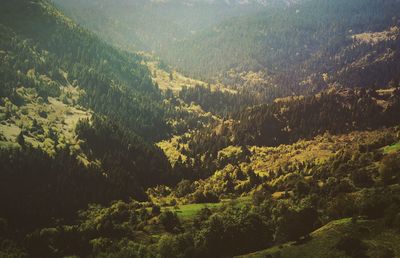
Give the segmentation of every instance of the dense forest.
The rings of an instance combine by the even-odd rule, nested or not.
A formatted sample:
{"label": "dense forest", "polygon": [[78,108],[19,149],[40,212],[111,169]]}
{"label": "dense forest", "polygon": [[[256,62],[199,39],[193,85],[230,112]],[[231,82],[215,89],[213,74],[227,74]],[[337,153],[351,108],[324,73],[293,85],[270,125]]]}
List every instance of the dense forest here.
{"label": "dense forest", "polygon": [[248,257],[289,258],[297,257],[392,258],[400,256],[400,111],[399,2],[394,0],[341,1],[311,0],[192,1],[187,0],[149,1],[118,0],[113,3],[101,0],[52,1],[48,0],[2,0],[0,13],[0,257],[155,257],[159,258]]}
{"label": "dense forest", "polygon": [[[20,0],[18,1],[5,1],[2,5],[1,15],[2,31],[2,49],[10,51],[2,54],[9,56],[1,66],[8,78],[2,77],[6,86],[2,91],[6,91],[5,97],[12,90],[12,86],[21,81],[28,83],[27,87],[37,87],[39,93],[50,94],[57,94],[57,89],[53,90],[57,85],[65,83],[65,81],[74,82],[86,92],[85,96],[79,100],[85,106],[116,120],[129,129],[133,130],[145,138],[154,139],[169,131],[163,120],[163,111],[159,92],[152,83],[147,69],[139,64],[140,60],[138,56],[119,51],[104,43],[92,34],[73,24],[73,22],[48,5],[38,2],[27,3],[27,1]],[[44,85],[36,78],[29,77],[47,76],[56,84]],[[152,132],[147,128],[159,128],[157,135],[147,135]],[[69,76],[64,79],[63,72]],[[39,88],[46,87],[43,91]]]}
{"label": "dense forest", "polygon": [[[332,84],[336,84],[346,87],[371,87],[382,88],[399,81],[398,51],[399,43],[399,19],[398,15],[399,3],[395,0],[361,0],[333,2],[328,0],[296,1],[248,1],[246,5],[231,0],[229,5],[224,1],[196,1],[189,3],[183,0],[160,2],[136,2],[122,1],[112,5],[105,4],[100,0],[93,1],[75,0],[73,1],[55,1],[59,6],[77,20],[108,40],[127,43],[122,47],[128,49],[153,51],[175,68],[185,74],[211,82],[219,81],[234,89],[239,88],[249,94],[257,95],[264,102],[272,102],[275,98],[296,94],[314,94]],[[129,39],[130,35],[136,35],[135,40]],[[135,43],[140,38],[140,43]]]}
{"label": "dense forest", "polygon": [[[172,50],[164,53],[164,58],[191,75],[206,78],[216,77],[228,84],[235,85],[241,83],[241,72],[262,71],[261,78],[265,80],[265,87],[280,85],[276,90],[280,96],[314,92],[331,83],[338,83],[347,87],[361,86],[368,87],[384,87],[392,80],[398,81],[398,58],[399,35],[397,30],[390,32],[391,28],[398,25],[399,2],[395,1],[341,1],[337,2],[314,0],[297,5],[293,5],[283,10],[270,9],[246,16],[229,19],[186,40],[178,42]],[[386,32],[388,37],[381,37],[376,41],[373,32]],[[357,40],[357,35],[370,32],[365,34],[366,40]]]}
{"label": "dense forest", "polygon": [[[161,94],[152,82],[147,68],[140,64],[140,57],[117,50],[101,41],[96,36],[81,28],[65,17],[46,1],[3,1],[1,12],[1,84],[1,105],[5,107],[2,119],[4,127],[28,119],[18,134],[16,140],[22,148],[2,149],[1,156],[2,185],[1,190],[5,205],[1,212],[3,217],[15,219],[22,215],[24,221],[31,217],[33,227],[38,219],[43,224],[54,217],[70,217],[72,213],[92,202],[105,203],[117,199],[128,199],[131,195],[140,200],[145,200],[144,188],[169,181],[168,175],[171,169],[164,154],[151,142],[169,133],[169,127],[166,123]],[[54,98],[58,98],[69,105],[73,105],[92,110],[96,114],[90,119],[80,121],[76,126],[76,137],[85,142],[80,148],[90,161],[90,165],[85,166],[76,160],[77,153],[73,141],[67,140],[60,146],[63,137],[61,129],[50,125],[46,121],[51,111],[39,110],[37,118],[18,111],[31,102],[48,103]],[[26,138],[34,138],[54,146],[55,152],[36,150]],[[78,87],[85,92],[75,99],[61,91],[61,87]],[[28,97],[17,90],[21,87],[31,88],[33,93]],[[21,195],[18,208],[14,206],[15,197]],[[21,197],[32,195],[35,201]],[[54,203],[49,213],[48,207],[50,203]],[[30,171],[30,175],[25,175],[25,171]],[[157,131],[148,129],[158,127]]]}

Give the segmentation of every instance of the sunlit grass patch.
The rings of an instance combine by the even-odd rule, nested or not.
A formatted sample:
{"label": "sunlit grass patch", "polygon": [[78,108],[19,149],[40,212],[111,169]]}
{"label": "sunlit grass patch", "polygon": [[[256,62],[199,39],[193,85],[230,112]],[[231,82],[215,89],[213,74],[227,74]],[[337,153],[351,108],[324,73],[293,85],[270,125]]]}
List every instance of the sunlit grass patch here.
{"label": "sunlit grass patch", "polygon": [[383,149],[384,153],[389,154],[387,153],[392,153],[399,152],[400,150],[400,142],[396,143],[392,145],[388,146]]}

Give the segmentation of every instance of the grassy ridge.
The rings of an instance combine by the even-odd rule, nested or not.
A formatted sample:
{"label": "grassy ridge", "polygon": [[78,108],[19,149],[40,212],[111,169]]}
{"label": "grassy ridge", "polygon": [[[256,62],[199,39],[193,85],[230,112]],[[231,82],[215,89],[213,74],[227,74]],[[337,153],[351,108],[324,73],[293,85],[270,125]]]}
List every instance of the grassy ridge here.
{"label": "grassy ridge", "polygon": [[247,257],[256,258],[267,257],[267,255],[272,255],[272,257],[291,258],[302,257],[327,258],[350,257],[343,252],[337,249],[336,245],[343,236],[350,234],[360,238],[368,247],[367,253],[373,256],[372,257],[382,257],[380,256],[374,256],[383,247],[389,247],[394,248],[395,255],[400,255],[400,236],[396,231],[382,229],[382,221],[361,220],[355,223],[353,223],[351,217],[339,220],[333,221],[311,233],[311,240],[303,244],[298,244],[292,242],[277,246],[261,251],[237,257],[243,258]]}

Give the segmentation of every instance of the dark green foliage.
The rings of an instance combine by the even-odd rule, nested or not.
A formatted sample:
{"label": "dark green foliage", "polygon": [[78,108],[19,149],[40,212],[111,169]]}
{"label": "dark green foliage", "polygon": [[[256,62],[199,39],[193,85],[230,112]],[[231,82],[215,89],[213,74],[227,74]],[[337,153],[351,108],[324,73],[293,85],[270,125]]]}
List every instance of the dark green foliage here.
{"label": "dark green foliage", "polygon": [[284,210],[277,222],[276,240],[280,242],[292,241],[294,240],[298,241],[302,237],[306,236],[314,230],[317,223],[318,218],[318,214],[315,208],[309,207],[305,207],[298,211],[290,209]]}
{"label": "dark green foliage", "polygon": [[165,211],[164,213],[163,211],[159,217],[160,222],[163,226],[167,232],[179,232],[179,229],[181,225],[176,213],[175,213],[171,211]]}
{"label": "dark green foliage", "polygon": [[378,246],[375,251],[374,250],[373,256],[379,258],[394,258],[395,256],[395,255],[394,251],[390,248],[389,248],[382,246]]}
{"label": "dark green foliage", "polygon": [[83,208],[90,202],[102,202],[109,201],[117,196],[109,192],[112,187],[103,176],[91,168],[86,168],[77,161],[75,157],[70,155],[68,150],[60,150],[54,158],[49,157],[47,153],[29,147],[19,150],[0,149],[0,201],[2,208],[0,212],[0,216],[6,218],[11,226],[25,230],[32,229],[38,226],[46,225],[52,217],[65,218],[71,218],[78,209]]}
{"label": "dark green foliage", "polygon": [[363,188],[366,187],[370,187],[373,185],[374,181],[373,181],[371,176],[369,172],[365,170],[354,170],[351,174],[351,179],[355,186]]}
{"label": "dark green foliage", "polygon": [[[329,83],[339,83],[345,86],[386,86],[391,81],[399,81],[398,46],[398,40],[384,41],[374,45],[357,43],[352,39],[352,35],[364,32],[379,32],[385,30],[398,23],[397,19],[391,19],[397,16],[400,5],[396,0],[367,0],[345,1],[313,0],[283,8],[268,8],[267,10],[228,19],[185,40],[177,42],[173,49],[162,54],[165,59],[179,67],[189,74],[201,77],[220,77],[229,85],[243,85],[243,79],[224,72],[231,70],[237,73],[244,71],[265,71],[265,85],[256,85],[253,90],[257,91],[261,88],[266,91],[265,97],[271,101],[278,96],[288,96],[294,93],[309,93],[327,87]],[[378,58],[389,49],[393,50],[396,55],[392,58]],[[323,72],[329,74],[329,78],[326,82],[322,77]],[[368,60],[362,59],[368,55]],[[276,83],[280,87],[273,87]]]}
{"label": "dark green foliage", "polygon": [[201,106],[205,111],[224,116],[226,116],[242,109],[247,106],[251,106],[257,104],[262,101],[257,100],[256,94],[251,94],[247,92],[233,93],[225,92],[218,90],[213,91],[209,88],[202,86],[194,86],[196,87],[189,88],[183,87],[182,91],[179,92],[179,97],[187,103],[191,103],[193,102]]}
{"label": "dark green foliage", "polygon": [[249,252],[270,245],[272,238],[272,233],[268,226],[258,214],[252,212],[246,208],[239,209],[233,208],[229,208],[221,214],[216,214],[211,216],[203,223],[202,228],[195,237],[195,246],[199,251],[199,257],[216,257],[231,256],[237,254]]}
{"label": "dark green foliage", "polygon": [[381,164],[379,168],[379,170],[382,180],[386,185],[392,183],[396,180],[398,181],[399,180],[400,172],[400,156],[397,154],[389,154],[382,159]]}
{"label": "dark green foliage", "polygon": [[87,121],[82,121],[77,125],[76,132],[79,137],[85,141],[83,148],[86,152],[92,154],[94,159],[100,159],[103,168],[107,173],[108,180],[118,187],[119,197],[123,199],[129,196],[134,196],[141,199],[145,198],[142,189],[151,186],[169,181],[168,177],[170,174],[170,166],[163,152],[156,147],[143,141],[140,137],[116,123],[98,117],[94,117],[91,122]]}
{"label": "dark green foliage", "polygon": [[22,130],[18,135],[16,140],[18,144],[22,147],[25,147],[25,143],[26,145],[24,137]]}
{"label": "dark green foliage", "polygon": [[161,207],[157,205],[153,205],[152,208],[151,213],[153,216],[157,216],[160,215],[161,211]]}
{"label": "dark green foliage", "polygon": [[191,235],[187,233],[181,234],[174,236],[163,236],[160,240],[158,244],[158,250],[160,257],[165,258],[184,258],[195,257],[195,251],[193,247],[193,239]]}
{"label": "dark green foliage", "polygon": [[193,196],[193,202],[196,203],[215,203],[219,202],[219,198],[214,192],[206,190],[207,191],[203,191],[199,190],[195,192]]}
{"label": "dark green foliage", "polygon": [[[362,91],[350,91],[322,94],[320,96],[306,98],[303,100],[295,100],[288,103],[281,103],[270,105],[265,105],[251,109],[238,113],[237,118],[241,122],[233,131],[236,141],[251,144],[274,146],[284,143],[291,143],[296,141],[300,138],[309,138],[327,131],[334,134],[343,133],[355,130],[361,130],[378,127],[383,125],[392,126],[399,123],[399,116],[394,116],[391,110],[399,110],[400,102],[394,98],[388,110],[383,110],[378,104],[374,102],[372,94]],[[284,108],[288,110],[282,112]],[[289,127],[289,131],[284,129]]]}
{"label": "dark green foliage", "polygon": [[393,201],[392,195],[388,194],[387,194],[380,189],[374,189],[373,191],[369,192],[367,192],[365,196],[364,195],[361,201],[357,204],[359,208],[362,215],[366,216],[371,219],[375,219],[380,218],[384,215],[385,209],[390,206]]}
{"label": "dark green foliage", "polygon": [[343,236],[336,245],[336,246],[339,250],[343,251],[349,256],[353,258],[367,258],[366,252],[367,248],[365,244],[359,239],[351,236]]}
{"label": "dark green foliage", "polygon": [[[0,97],[5,97],[17,104],[21,102],[16,91],[17,87],[33,88],[46,102],[49,97],[60,97],[60,86],[76,86],[84,90],[78,102],[82,105],[93,110],[95,114],[92,123],[86,120],[79,123],[76,130],[79,137],[86,142],[82,146],[92,161],[99,160],[101,164],[85,166],[79,162],[76,156],[71,154],[72,147],[68,145],[64,148],[56,151],[54,157],[28,146],[24,139],[23,132],[18,135],[17,141],[23,148],[19,150],[0,149],[1,201],[2,207],[0,216],[5,217],[13,227],[20,229],[22,233],[40,226],[49,225],[53,218],[72,219],[76,211],[83,208],[89,203],[97,203],[104,204],[116,199],[126,199],[133,197],[142,200],[146,199],[144,188],[169,181],[170,165],[161,150],[149,143],[166,135],[169,129],[165,122],[161,93],[151,81],[149,72],[146,67],[140,64],[141,58],[136,55],[120,51],[103,42],[92,34],[78,26],[59,12],[47,0],[21,0],[13,1],[7,0],[2,2],[0,13],[0,30],[1,82]],[[42,135],[45,131],[37,121],[33,119],[32,132]],[[50,128],[48,135],[56,144],[59,136]],[[41,119],[45,119],[48,114],[40,113]],[[34,233],[31,241],[37,241]]]}
{"label": "dark green foliage", "polygon": [[193,192],[194,191],[194,187],[192,185],[191,181],[187,180],[182,180],[182,181],[178,183],[174,192],[176,197],[183,197]]}

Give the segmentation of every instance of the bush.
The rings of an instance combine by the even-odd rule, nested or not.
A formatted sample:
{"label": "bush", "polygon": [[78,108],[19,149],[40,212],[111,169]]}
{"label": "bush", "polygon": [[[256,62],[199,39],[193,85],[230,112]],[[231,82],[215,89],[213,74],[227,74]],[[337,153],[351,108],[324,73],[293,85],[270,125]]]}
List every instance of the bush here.
{"label": "bush", "polygon": [[349,256],[355,258],[367,258],[366,252],[367,248],[365,244],[359,239],[349,235],[348,235],[341,237],[336,246],[337,249],[344,252]]}
{"label": "bush", "polygon": [[398,176],[400,172],[400,158],[398,154],[391,154],[386,156],[382,159],[381,164],[379,168],[380,175],[383,182],[386,185],[393,183],[395,179],[398,179]]}
{"label": "bush", "polygon": [[381,218],[384,214],[385,209],[389,206],[392,201],[391,198],[383,193],[379,193],[376,191],[370,193],[363,197],[363,199],[358,202],[358,203],[360,210],[361,215],[364,215],[371,219],[374,219]]}
{"label": "bush", "polygon": [[190,234],[181,234],[174,236],[170,236],[166,235],[162,236],[159,242],[158,243],[158,248],[159,256],[162,258],[172,258],[189,257],[193,257],[193,240]]}
{"label": "bush", "polygon": [[159,205],[153,205],[152,208],[152,212],[151,212],[153,216],[157,216],[161,213],[161,209]]}
{"label": "bush", "polygon": [[298,211],[290,209],[285,210],[281,216],[277,221],[276,236],[278,242],[295,241],[299,241],[301,237],[307,236],[314,230],[315,226],[318,222],[318,214],[316,209],[311,207],[306,207]]}
{"label": "bush", "polygon": [[188,180],[181,180],[176,187],[175,192],[175,196],[178,197],[183,197],[193,192],[194,189],[193,188],[192,183]]}
{"label": "bush", "polygon": [[394,254],[393,250],[383,246],[376,246],[376,249],[371,252],[371,257],[378,258],[394,258],[395,256],[395,252]]}
{"label": "bush", "polygon": [[366,170],[354,170],[351,174],[351,179],[355,186],[363,188],[366,187],[370,187],[372,186],[374,182],[371,177]]}
{"label": "bush", "polygon": [[173,212],[168,210],[168,211],[163,212],[159,217],[160,222],[163,226],[166,231],[169,232],[175,233],[180,231],[181,224],[178,217],[177,217],[176,213]]}
{"label": "bush", "polygon": [[272,232],[269,227],[258,214],[255,213],[246,208],[240,208],[228,207],[225,211],[211,215],[203,224],[201,230],[197,231],[194,240],[195,246],[199,253],[199,257],[231,257],[243,253],[250,252],[266,248],[272,243]]}
{"label": "bush", "polygon": [[201,192],[203,191],[198,191],[194,193],[193,197],[193,201],[196,203],[218,203],[219,201],[219,197],[213,192],[209,191]]}

